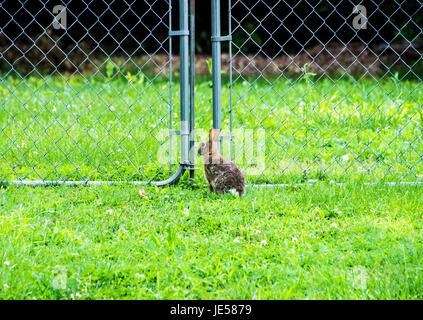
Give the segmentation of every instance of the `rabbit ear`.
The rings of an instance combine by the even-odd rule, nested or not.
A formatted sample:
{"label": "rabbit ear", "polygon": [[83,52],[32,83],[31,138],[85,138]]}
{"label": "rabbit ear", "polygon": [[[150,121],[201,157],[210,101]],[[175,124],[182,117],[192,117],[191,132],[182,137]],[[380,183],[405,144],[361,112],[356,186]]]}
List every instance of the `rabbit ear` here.
{"label": "rabbit ear", "polygon": [[220,131],[217,130],[213,128],[211,130],[210,128],[209,139],[209,146],[210,150],[213,155],[218,155],[219,153],[217,147],[218,144]]}
{"label": "rabbit ear", "polygon": [[221,129],[217,129],[214,128],[210,129],[209,140],[212,141],[217,141],[220,135]]}
{"label": "rabbit ear", "polygon": [[219,130],[216,130],[215,137],[217,140],[220,136],[221,132],[222,129],[218,129]]}

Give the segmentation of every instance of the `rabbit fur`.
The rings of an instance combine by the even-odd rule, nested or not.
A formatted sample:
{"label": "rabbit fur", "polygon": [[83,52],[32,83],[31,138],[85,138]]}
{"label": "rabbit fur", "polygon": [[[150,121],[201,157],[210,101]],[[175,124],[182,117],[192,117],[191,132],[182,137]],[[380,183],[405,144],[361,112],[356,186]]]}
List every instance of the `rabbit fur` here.
{"label": "rabbit fur", "polygon": [[245,179],[243,173],[236,164],[229,160],[222,157],[217,148],[218,143],[221,130],[219,130],[212,128],[209,133],[209,140],[201,143],[198,149],[198,154],[204,156],[204,166],[205,176],[209,184],[210,191],[214,191],[219,194],[229,192],[235,195],[242,195],[245,191]]}

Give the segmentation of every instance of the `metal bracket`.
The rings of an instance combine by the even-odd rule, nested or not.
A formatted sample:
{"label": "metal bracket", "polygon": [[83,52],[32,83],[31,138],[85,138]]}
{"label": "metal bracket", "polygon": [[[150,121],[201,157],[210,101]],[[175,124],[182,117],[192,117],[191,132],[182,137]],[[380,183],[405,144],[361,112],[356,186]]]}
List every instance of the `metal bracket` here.
{"label": "metal bracket", "polygon": [[233,137],[232,135],[228,136],[221,136],[220,139],[223,140],[228,140],[232,141]]}
{"label": "metal bracket", "polygon": [[189,34],[189,30],[171,30],[173,31],[169,31],[169,36],[188,36]]}
{"label": "metal bracket", "polygon": [[181,166],[186,170],[192,171],[193,170],[202,170],[199,168],[195,167],[195,164],[188,161],[188,162],[184,163],[186,162],[180,162],[180,166]]}
{"label": "metal bracket", "polygon": [[169,134],[172,135],[182,135],[180,136],[186,135],[190,135],[189,131],[186,131],[182,132],[179,130],[169,130]]}
{"label": "metal bracket", "polygon": [[169,134],[172,135],[180,135],[180,130],[169,130]]}
{"label": "metal bracket", "polygon": [[[186,162],[180,162],[179,164],[186,170],[202,170],[199,168],[194,167],[194,164],[188,161]],[[188,132],[190,131],[185,131],[181,133],[181,131],[179,130],[169,130],[169,134],[172,135],[192,135]]]}
{"label": "metal bracket", "polygon": [[232,41],[232,36],[230,35],[226,35],[228,36],[212,36],[211,39],[212,42],[219,42],[228,41]]}

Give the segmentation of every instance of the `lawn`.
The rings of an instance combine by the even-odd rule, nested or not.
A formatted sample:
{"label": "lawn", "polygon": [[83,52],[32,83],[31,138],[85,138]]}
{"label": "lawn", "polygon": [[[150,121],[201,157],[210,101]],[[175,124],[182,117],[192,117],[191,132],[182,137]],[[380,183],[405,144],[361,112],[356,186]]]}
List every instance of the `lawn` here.
{"label": "lawn", "polygon": [[[388,185],[383,182],[423,182],[423,89],[419,80],[394,75],[376,80],[369,77],[354,79],[348,75],[318,79],[308,75],[302,78],[240,78],[233,83],[233,159],[243,169],[248,183],[246,195],[240,198],[209,193],[202,172],[198,170],[194,184],[184,177],[179,185],[159,189],[148,184],[136,186],[125,182],[160,180],[169,177],[178,165],[179,137],[169,138],[169,129],[179,130],[179,82],[174,80],[170,96],[169,80],[161,76],[152,78],[144,74],[133,75],[108,64],[104,75],[83,76],[55,75],[44,77],[29,75],[23,79],[14,73],[0,77],[0,299],[388,299],[423,299],[423,189],[421,184]],[[196,81],[196,142],[205,139],[212,120],[212,91],[209,77],[198,77]],[[122,181],[121,185],[82,187],[20,187],[7,184],[11,180],[83,180]],[[225,77],[222,89],[223,135],[229,135],[229,83]],[[223,155],[230,157],[229,140],[223,140]],[[266,183],[287,184],[283,186],[258,186]],[[197,156],[195,165],[202,169],[201,159]],[[141,187],[145,189],[145,197],[137,194]]]}
{"label": "lawn", "polygon": [[0,188],[0,299],[273,299],[423,299],[423,187],[414,185],[397,186],[354,184],[337,185],[326,182],[284,187],[248,187],[245,196],[240,198],[209,193],[202,176],[192,185],[185,180],[178,186],[166,188],[145,186],[145,197],[138,195],[139,187],[131,185],[84,187],[59,187],[37,188],[12,186]]}
{"label": "lawn", "polygon": [[[423,114],[421,108],[423,101],[423,88],[418,80],[395,75],[378,78],[364,77],[357,80],[347,75],[331,78],[315,79],[310,76],[299,78],[238,78],[233,85],[233,159],[244,171],[249,183],[285,183],[312,180],[361,181],[423,181]],[[168,81],[165,77],[153,77],[142,74],[132,75],[124,70],[117,71],[113,66],[108,65],[105,75],[81,76],[58,75],[44,77],[29,75],[23,79],[16,75],[3,75],[0,81],[0,180],[99,180],[142,181],[159,180],[169,177],[178,165],[179,137],[173,137],[170,151],[169,127],[179,131],[179,82],[173,81],[171,102]],[[196,82],[196,110],[195,116],[197,141],[204,139],[212,121],[212,94],[210,78],[199,76]],[[222,89],[222,113],[223,135],[229,135],[229,86],[225,78]],[[223,141],[224,155],[230,157],[228,140]],[[201,160],[197,157],[196,161],[200,167]]]}

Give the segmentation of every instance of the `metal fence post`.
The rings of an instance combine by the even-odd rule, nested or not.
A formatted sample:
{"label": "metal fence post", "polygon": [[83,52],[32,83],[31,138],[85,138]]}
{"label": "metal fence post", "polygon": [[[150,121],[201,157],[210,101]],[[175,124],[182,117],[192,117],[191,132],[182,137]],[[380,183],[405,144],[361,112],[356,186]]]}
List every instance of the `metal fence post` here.
{"label": "metal fence post", "polygon": [[232,94],[233,89],[232,84],[233,86],[232,69],[232,21],[231,23],[232,11],[231,0],[228,0],[228,25],[229,43],[228,47],[229,55],[229,106],[230,126],[229,130],[230,138],[230,159],[232,160],[234,159],[233,152],[233,98]]}
{"label": "metal fence post", "polygon": [[189,102],[190,96],[189,79],[190,73],[189,66],[190,62],[189,57],[189,32],[188,17],[189,15],[188,0],[179,0],[179,30],[175,31],[170,31],[169,36],[180,36],[180,131],[179,131],[181,142],[181,151],[180,166],[173,176],[166,180],[157,182],[153,182],[154,185],[159,186],[171,185],[179,181],[180,178],[186,170],[191,168],[189,157],[190,147],[190,126],[189,115],[190,107]]}
{"label": "metal fence post", "polygon": [[[172,78],[172,37],[169,35],[168,39],[169,43],[169,128],[170,132],[172,132],[173,126],[173,102],[172,91],[173,87]],[[169,170],[171,174],[172,172],[172,151],[173,153],[172,145],[173,141],[172,141],[173,136],[174,135],[170,134],[169,139]],[[172,26],[172,2],[173,1],[169,0],[169,18],[168,22],[169,26],[169,31],[171,30]]]}
{"label": "metal fence post", "polygon": [[183,167],[189,164],[189,46],[188,5],[188,0],[179,0],[180,9],[179,14],[179,20],[180,30],[183,33],[180,37],[180,105],[181,125],[180,129],[181,141],[181,159],[180,163]]}
{"label": "metal fence post", "polygon": [[190,62],[190,116],[189,114],[190,120],[189,128],[190,134],[190,178],[194,180],[195,170],[195,148],[194,144],[195,140],[195,131],[194,133],[195,125],[195,120],[194,116],[195,110],[195,102],[194,98],[195,94],[195,0],[190,0]]}
{"label": "metal fence post", "polygon": [[[217,129],[221,129],[221,72],[220,74],[221,66],[221,46],[220,39],[221,35],[220,18],[220,0],[211,0],[211,30],[212,52],[212,65],[213,87],[213,128]],[[219,148],[221,152],[221,144],[219,144]]]}

